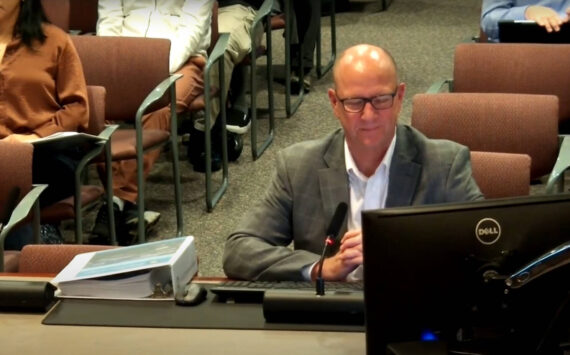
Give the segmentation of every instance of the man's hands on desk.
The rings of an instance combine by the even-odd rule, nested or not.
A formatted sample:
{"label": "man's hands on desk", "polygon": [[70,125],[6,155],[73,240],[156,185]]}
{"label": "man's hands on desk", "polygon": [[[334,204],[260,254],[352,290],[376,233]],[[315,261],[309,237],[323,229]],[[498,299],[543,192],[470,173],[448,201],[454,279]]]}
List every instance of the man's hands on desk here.
{"label": "man's hands on desk", "polygon": [[[342,238],[339,250],[334,256],[324,259],[322,270],[322,276],[324,280],[339,281],[346,280],[347,276],[354,270],[363,263],[362,244],[362,234],[361,229],[347,231]],[[314,266],[311,271],[311,279],[316,280],[318,269],[318,265]]]}

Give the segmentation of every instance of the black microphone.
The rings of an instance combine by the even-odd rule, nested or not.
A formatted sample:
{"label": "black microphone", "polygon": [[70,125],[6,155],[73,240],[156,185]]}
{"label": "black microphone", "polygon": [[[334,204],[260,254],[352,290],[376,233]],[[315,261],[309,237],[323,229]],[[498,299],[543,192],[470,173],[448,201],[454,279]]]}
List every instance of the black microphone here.
{"label": "black microphone", "polygon": [[320,258],[317,265],[318,269],[316,281],[316,294],[321,296],[325,294],[324,280],[322,278],[322,269],[325,256],[329,246],[332,246],[335,242],[337,235],[339,232],[345,218],[348,209],[348,205],[344,202],[340,202],[337,207],[330,223],[326,232],[326,237],[324,247]]}

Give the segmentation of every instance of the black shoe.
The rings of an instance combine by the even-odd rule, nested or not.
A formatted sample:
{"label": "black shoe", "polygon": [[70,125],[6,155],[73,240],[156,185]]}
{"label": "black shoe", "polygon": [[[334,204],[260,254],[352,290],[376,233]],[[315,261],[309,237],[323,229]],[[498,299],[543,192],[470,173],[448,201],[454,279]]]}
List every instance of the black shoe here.
{"label": "black shoe", "polygon": [[[297,74],[293,73],[292,72],[291,79],[291,93],[295,95],[299,95],[301,89],[300,78]],[[311,88],[311,83],[309,74],[306,74],[303,79],[303,87],[304,93],[309,93]]]}
{"label": "black shoe", "polygon": [[239,134],[245,134],[249,129],[251,122],[250,117],[247,112],[243,112],[235,108],[229,108],[226,112],[226,128],[228,132]]}
{"label": "black shoe", "polygon": [[227,132],[227,137],[228,157],[228,161],[232,162],[237,160],[241,154],[243,150],[243,136],[241,135],[230,132]]}
{"label": "black shoe", "polygon": [[40,227],[40,234],[41,240],[43,244],[63,244],[63,237],[60,230],[56,225],[50,224],[42,224]]}
{"label": "black shoe", "polygon": [[[195,159],[191,160],[191,164],[193,165],[193,170],[197,172],[206,173],[206,152],[201,152],[199,156]],[[214,172],[218,171],[222,169],[222,158],[220,153],[212,150],[211,163],[211,171]]]}
{"label": "black shoe", "polygon": [[[109,230],[109,216],[107,210],[107,205],[105,202],[100,208],[98,212],[96,217],[95,224],[91,232],[91,236],[88,242],[90,244],[107,245],[111,244],[111,236]],[[118,204],[113,203],[113,208],[115,227],[115,231],[117,238],[124,233],[124,221],[122,213],[119,208]]]}
{"label": "black shoe", "polygon": [[[123,211],[123,220],[125,224],[125,232],[118,237],[118,241],[119,245],[123,246],[135,244],[138,238],[138,210],[136,205],[126,200]],[[145,229],[145,235],[147,235],[160,219],[160,213],[153,211],[144,211]]]}
{"label": "black shoe", "polygon": [[[189,161],[193,166],[194,171],[205,173],[206,169],[205,138],[204,132],[193,127],[190,133],[190,138],[187,155]],[[216,125],[217,121],[211,131],[212,142],[211,167],[212,172],[219,171],[222,167],[221,144],[219,136],[220,132]]]}

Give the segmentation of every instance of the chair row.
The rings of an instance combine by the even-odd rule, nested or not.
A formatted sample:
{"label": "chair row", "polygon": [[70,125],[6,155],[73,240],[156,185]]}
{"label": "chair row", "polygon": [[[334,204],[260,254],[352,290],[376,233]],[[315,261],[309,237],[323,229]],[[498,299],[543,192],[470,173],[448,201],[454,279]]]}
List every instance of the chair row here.
{"label": "chair row", "polygon": [[[496,119],[491,125],[482,125],[480,129],[488,128],[488,136],[485,140],[486,149],[499,149],[499,151],[526,152],[533,158],[532,178],[535,179],[550,172],[546,187],[547,192],[562,191],[564,182],[563,173],[570,165],[570,143],[566,134],[570,133],[570,67],[566,64],[570,58],[570,44],[506,43],[464,43],[456,46],[454,55],[453,78],[437,82],[428,89],[428,93],[436,93],[442,91],[446,85],[451,93],[495,93],[495,95],[467,96],[460,100],[474,111],[468,115],[473,119],[481,119],[489,124],[487,115],[495,115]],[[520,95],[499,95],[501,94],[552,95],[550,98],[533,98]],[[477,98],[479,108],[473,108],[467,97]],[[499,139],[494,133],[499,129],[502,133]],[[479,144],[469,145],[474,149],[478,149]],[[442,100],[435,105],[447,105]],[[454,137],[460,141],[466,137]],[[482,143],[484,137],[478,137]]]}
{"label": "chair row", "polygon": [[[24,196],[19,201],[4,229],[0,228],[0,272],[57,273],[78,253],[94,251],[114,247],[112,246],[84,245],[40,245],[39,232],[35,232],[34,244],[27,245],[21,251],[4,251],[4,242],[7,235],[14,227],[26,219],[32,213],[35,217],[39,215],[32,210],[34,206],[38,209],[37,200],[44,186],[31,187],[31,165],[32,151],[29,144],[10,144],[0,150],[6,154],[0,155],[0,164],[4,165],[4,160],[11,156],[13,162],[15,150],[27,150],[29,154],[23,154],[19,160],[28,163],[21,166],[21,175],[25,177],[20,185],[26,189],[22,191]],[[497,153],[493,152],[478,152],[472,151],[471,157],[474,176],[484,195],[489,198],[493,198],[526,195],[529,191],[530,168],[531,160],[529,156],[525,154]],[[6,190],[1,187],[9,188],[14,184],[2,183],[0,187],[0,199],[4,201]],[[34,223],[39,229],[39,219],[35,218]],[[6,212],[0,209],[0,216]]]}

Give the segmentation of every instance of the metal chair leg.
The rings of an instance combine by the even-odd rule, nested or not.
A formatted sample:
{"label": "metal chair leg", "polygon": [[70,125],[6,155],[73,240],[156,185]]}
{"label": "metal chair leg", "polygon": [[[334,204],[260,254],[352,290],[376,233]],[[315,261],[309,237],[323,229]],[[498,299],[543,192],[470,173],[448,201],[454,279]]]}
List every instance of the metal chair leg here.
{"label": "metal chair leg", "polygon": [[[333,67],[336,57],[336,36],[335,5],[335,0],[329,1],[331,14],[330,15],[331,39],[331,56],[329,60],[325,66],[321,65],[322,55],[322,30],[320,24],[319,25],[316,48],[317,64],[316,70],[317,74],[317,78],[321,78]],[[321,6],[319,9],[319,22],[321,19],[321,13],[323,1],[320,1]]]}
{"label": "metal chair leg", "polygon": [[[257,130],[258,126],[257,117],[257,108],[256,104],[257,98],[257,86],[255,78],[256,69],[255,36],[255,29],[258,23],[256,20],[252,25],[251,37],[252,49],[250,56],[251,61],[250,80],[251,102],[250,104],[251,114],[251,136],[252,156],[253,160],[258,159],[272,142],[274,137],[274,130],[275,126],[273,100],[272,81],[273,81],[272,60],[272,51],[271,26],[269,17],[271,6],[266,8],[262,6],[258,12],[260,22],[265,16],[265,31],[266,35],[267,79],[269,118],[269,128],[267,136],[260,146],[258,146],[257,139]],[[271,1],[266,4],[271,5]]]}
{"label": "metal chair leg", "polygon": [[[210,213],[226,191],[228,186],[228,161],[227,142],[226,119],[226,109],[225,105],[226,99],[226,90],[224,80],[224,66],[223,59],[229,36],[229,33],[222,33],[219,38],[209,58],[204,75],[205,87],[205,100],[206,104],[205,115],[205,129],[206,177],[206,197],[207,211]],[[218,61],[218,74],[220,89],[220,105],[222,137],[222,149],[223,175],[221,184],[217,190],[213,192],[212,183],[212,178],[211,163],[212,159],[211,138],[211,116],[210,75],[211,66]]]}
{"label": "metal chair leg", "polygon": [[297,98],[293,103],[291,100],[291,49],[290,51],[292,24],[293,25],[291,6],[291,0],[285,0],[285,17],[286,21],[285,36],[285,82],[286,95],[285,100],[286,116],[291,117],[296,111],[302,102],[304,97],[304,90],[303,86],[304,78],[304,73],[302,61],[303,55],[303,49],[301,45],[299,45],[299,68],[301,69],[299,74],[300,86],[300,90]]}

